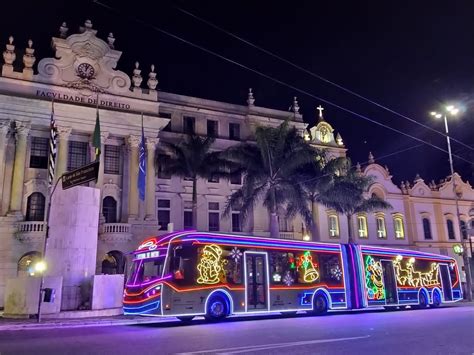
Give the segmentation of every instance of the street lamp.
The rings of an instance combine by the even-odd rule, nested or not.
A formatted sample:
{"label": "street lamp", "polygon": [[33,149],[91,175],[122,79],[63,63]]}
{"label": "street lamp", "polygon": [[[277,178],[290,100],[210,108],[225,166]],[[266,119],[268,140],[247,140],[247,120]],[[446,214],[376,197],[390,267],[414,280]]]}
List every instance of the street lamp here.
{"label": "street lamp", "polygon": [[472,282],[470,268],[470,264],[467,252],[466,242],[463,236],[463,232],[461,224],[460,214],[457,190],[456,183],[454,176],[454,172],[452,156],[451,148],[447,118],[447,114],[454,116],[459,113],[459,109],[453,105],[449,105],[445,107],[446,112],[441,113],[434,111],[431,112],[430,115],[438,119],[442,117],[444,118],[445,130],[447,140],[449,160],[452,183],[453,183],[453,192],[455,200],[456,210],[458,220],[458,224],[461,241],[463,248],[463,259],[464,267],[466,275],[467,297],[469,301],[472,301]]}

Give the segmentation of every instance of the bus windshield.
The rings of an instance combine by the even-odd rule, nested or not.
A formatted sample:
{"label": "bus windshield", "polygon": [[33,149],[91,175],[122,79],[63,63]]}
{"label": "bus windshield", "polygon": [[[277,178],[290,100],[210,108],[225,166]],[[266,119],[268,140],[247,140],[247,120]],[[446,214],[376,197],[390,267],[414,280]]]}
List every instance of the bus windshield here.
{"label": "bus windshield", "polygon": [[133,265],[133,269],[130,275],[129,283],[135,284],[139,284],[145,282],[151,281],[159,278],[162,276],[165,258],[161,257],[154,259],[146,259],[138,260],[134,261]]}

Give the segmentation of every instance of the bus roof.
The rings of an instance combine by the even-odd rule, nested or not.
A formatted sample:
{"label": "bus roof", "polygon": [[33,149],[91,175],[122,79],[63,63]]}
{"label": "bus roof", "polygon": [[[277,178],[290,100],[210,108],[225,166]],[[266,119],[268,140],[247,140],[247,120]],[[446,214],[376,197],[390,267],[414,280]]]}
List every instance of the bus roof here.
{"label": "bus roof", "polygon": [[[192,241],[199,244],[213,243],[218,244],[260,248],[264,247],[272,249],[318,250],[332,252],[340,252],[342,244],[334,243],[316,242],[297,240],[280,239],[265,237],[260,237],[237,234],[217,233],[193,231],[179,231],[155,237],[151,237],[142,242],[134,253],[140,253],[146,251],[150,251],[167,248],[169,243]],[[427,258],[452,261],[452,257],[430,253],[397,248],[398,249],[366,245],[360,245],[360,250],[364,253],[391,256],[401,255],[408,257]]]}

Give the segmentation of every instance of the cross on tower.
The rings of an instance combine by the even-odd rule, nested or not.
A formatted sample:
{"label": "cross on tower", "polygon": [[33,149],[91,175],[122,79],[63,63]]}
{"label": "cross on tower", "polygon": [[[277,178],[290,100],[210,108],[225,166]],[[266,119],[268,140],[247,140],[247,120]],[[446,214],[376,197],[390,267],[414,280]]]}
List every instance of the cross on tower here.
{"label": "cross on tower", "polygon": [[322,113],[324,109],[320,104],[317,108],[317,109],[319,112],[319,117],[322,118],[323,118],[323,114]]}

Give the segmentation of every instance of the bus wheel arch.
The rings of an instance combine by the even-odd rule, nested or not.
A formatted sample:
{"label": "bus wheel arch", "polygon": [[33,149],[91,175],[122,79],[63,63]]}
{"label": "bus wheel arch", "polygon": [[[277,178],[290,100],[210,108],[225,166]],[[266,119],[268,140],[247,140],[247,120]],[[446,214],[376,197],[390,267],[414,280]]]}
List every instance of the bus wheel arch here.
{"label": "bus wheel arch", "polygon": [[321,315],[326,314],[329,309],[331,309],[331,301],[330,294],[325,289],[319,288],[313,293],[312,302],[312,313],[316,315]]}
{"label": "bus wheel arch", "polygon": [[442,295],[441,290],[437,287],[432,290],[432,300],[431,307],[435,308],[440,306],[442,303]]}
{"label": "bus wheel arch", "polygon": [[421,308],[427,308],[429,304],[429,295],[427,290],[425,289],[427,288],[421,288],[418,293],[418,304],[417,308],[423,309]]}
{"label": "bus wheel arch", "polygon": [[218,289],[220,290],[215,290],[209,294],[206,300],[205,305],[205,317],[207,320],[214,321],[222,320],[233,313],[233,302],[232,297],[226,290]]}

